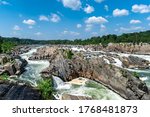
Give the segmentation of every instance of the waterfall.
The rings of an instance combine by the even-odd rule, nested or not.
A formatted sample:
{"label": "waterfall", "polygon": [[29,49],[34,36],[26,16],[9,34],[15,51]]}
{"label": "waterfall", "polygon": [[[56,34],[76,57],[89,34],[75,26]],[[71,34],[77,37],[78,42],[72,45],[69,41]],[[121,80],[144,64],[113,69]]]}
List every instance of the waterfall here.
{"label": "waterfall", "polygon": [[70,89],[71,88],[71,84],[64,82],[61,78],[54,76],[53,77],[54,88],[58,90],[59,88],[59,90],[62,89]]}

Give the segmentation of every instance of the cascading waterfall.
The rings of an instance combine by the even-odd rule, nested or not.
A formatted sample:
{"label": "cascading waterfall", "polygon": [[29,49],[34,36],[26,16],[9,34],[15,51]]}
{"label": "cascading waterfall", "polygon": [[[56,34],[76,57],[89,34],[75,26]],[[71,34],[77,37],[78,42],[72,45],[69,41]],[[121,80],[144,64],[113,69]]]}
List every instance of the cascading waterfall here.
{"label": "cascading waterfall", "polygon": [[26,68],[26,71],[19,77],[21,80],[28,81],[34,85],[35,86],[37,86],[37,81],[41,79],[40,71],[41,73],[41,71],[49,66],[49,62],[45,60],[28,60],[29,57],[32,56],[33,53],[37,51],[37,48],[33,49],[32,48],[29,52],[19,55],[28,62],[28,64]]}
{"label": "cascading waterfall", "polygon": [[117,94],[100,84],[93,81],[87,79],[88,82],[84,85],[75,85],[68,82],[63,82],[59,77],[53,76],[54,88],[56,89],[56,93],[54,95],[55,98],[59,100],[61,100],[62,95],[65,94],[69,94],[79,96],[85,96],[90,97],[94,99],[103,100],[122,100],[124,99]]}

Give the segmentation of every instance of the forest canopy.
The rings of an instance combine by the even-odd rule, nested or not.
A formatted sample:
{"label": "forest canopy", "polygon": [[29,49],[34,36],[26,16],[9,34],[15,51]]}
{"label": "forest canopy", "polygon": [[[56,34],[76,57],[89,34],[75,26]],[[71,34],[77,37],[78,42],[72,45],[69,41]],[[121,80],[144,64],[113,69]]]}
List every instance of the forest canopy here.
{"label": "forest canopy", "polygon": [[145,43],[150,43],[150,30],[148,30],[148,31],[132,33],[128,33],[124,34],[118,36],[114,34],[112,34],[101,36],[93,37],[86,39],[82,40],[84,39],[67,40],[39,40],[25,39],[21,39],[13,37],[12,38],[8,37],[0,37],[0,51],[9,51],[10,48],[7,46],[11,46],[11,47],[15,45],[32,44],[64,44],[81,45],[98,44],[107,45],[109,43],[137,43],[137,44],[142,42]]}

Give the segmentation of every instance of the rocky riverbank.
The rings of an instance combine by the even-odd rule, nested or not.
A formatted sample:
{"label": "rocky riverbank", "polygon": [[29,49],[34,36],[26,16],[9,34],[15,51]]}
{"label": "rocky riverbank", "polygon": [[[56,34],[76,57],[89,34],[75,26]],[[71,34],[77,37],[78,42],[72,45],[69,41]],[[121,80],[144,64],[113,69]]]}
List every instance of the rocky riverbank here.
{"label": "rocky riverbank", "polygon": [[[75,52],[68,50],[60,48],[47,47],[45,48],[44,46],[42,53],[39,52],[41,52],[40,48],[34,56],[37,59],[42,58],[38,56],[47,57],[44,55],[49,55],[48,59],[50,63],[50,65],[47,69],[43,70],[42,74],[46,76],[50,76],[52,75],[57,76],[61,78],[65,81],[70,81],[74,79],[79,77],[83,77],[99,82],[120,95],[124,98],[127,99],[150,99],[149,90],[145,83],[141,81],[138,77],[126,70],[109,63],[106,61],[105,57],[99,57],[100,55],[96,57],[85,57],[85,53],[79,52]],[[134,58],[130,57],[131,60],[136,58]],[[144,61],[144,63],[146,62],[148,61]],[[35,56],[37,55],[38,57]],[[139,61],[142,59],[138,60]]]}
{"label": "rocky riverbank", "polygon": [[12,82],[8,81],[0,80],[0,100],[41,100],[42,98],[42,97],[39,90],[36,89],[27,84],[23,84],[16,82]]}
{"label": "rocky riverbank", "polygon": [[27,46],[20,46],[15,49],[16,50],[9,54],[0,54],[0,100],[38,100],[43,99],[40,91],[32,86],[31,86],[30,82],[24,81],[23,82],[20,78],[19,80],[20,75],[21,75],[26,71],[26,67],[28,64],[28,62],[24,59],[19,56],[21,54],[25,52],[28,52],[31,48]]}

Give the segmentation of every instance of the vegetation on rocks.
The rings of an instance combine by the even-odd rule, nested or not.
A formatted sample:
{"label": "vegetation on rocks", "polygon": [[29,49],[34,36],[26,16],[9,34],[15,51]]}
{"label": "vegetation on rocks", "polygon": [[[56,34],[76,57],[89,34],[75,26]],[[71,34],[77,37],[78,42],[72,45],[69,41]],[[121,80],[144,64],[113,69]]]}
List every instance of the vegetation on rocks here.
{"label": "vegetation on rocks", "polygon": [[8,80],[9,78],[9,77],[6,73],[2,75],[0,75],[0,79],[3,80]]}
{"label": "vegetation on rocks", "polygon": [[67,57],[68,59],[72,59],[73,55],[74,55],[71,50],[67,50],[69,51],[66,51]]}
{"label": "vegetation on rocks", "polygon": [[49,100],[47,99],[52,99],[52,94],[54,90],[53,87],[53,83],[51,77],[50,79],[42,80],[38,83],[38,87],[41,92],[43,99]]}
{"label": "vegetation on rocks", "polygon": [[15,47],[15,43],[8,41],[0,41],[0,53],[10,53],[13,48]]}
{"label": "vegetation on rocks", "polygon": [[136,76],[134,77],[139,78],[141,76],[136,72],[131,73],[134,75],[132,76]]}

